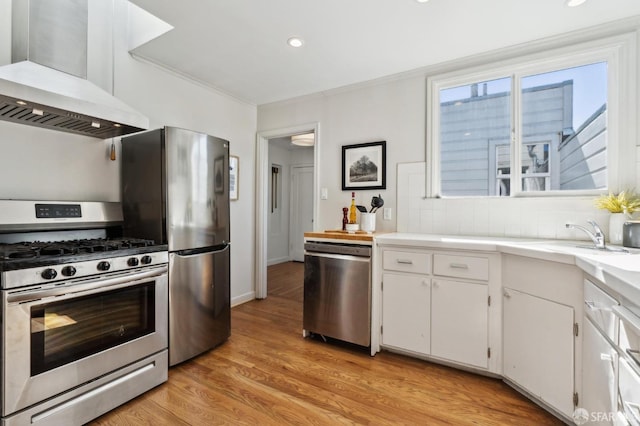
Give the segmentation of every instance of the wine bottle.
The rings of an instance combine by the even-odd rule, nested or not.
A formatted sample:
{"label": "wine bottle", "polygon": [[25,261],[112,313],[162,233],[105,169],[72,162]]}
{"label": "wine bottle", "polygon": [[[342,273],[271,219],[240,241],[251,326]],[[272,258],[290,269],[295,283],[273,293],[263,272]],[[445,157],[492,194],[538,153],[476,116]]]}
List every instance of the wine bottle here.
{"label": "wine bottle", "polygon": [[352,198],[349,213],[349,223],[351,224],[355,224],[357,220],[356,215],[357,207],[356,209],[355,200],[355,192],[352,192]]}

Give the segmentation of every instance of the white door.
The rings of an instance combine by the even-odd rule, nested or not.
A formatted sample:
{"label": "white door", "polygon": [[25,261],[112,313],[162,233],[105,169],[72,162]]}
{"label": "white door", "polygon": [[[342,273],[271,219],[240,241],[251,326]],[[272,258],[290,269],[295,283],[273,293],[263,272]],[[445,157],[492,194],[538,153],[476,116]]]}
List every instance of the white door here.
{"label": "white door", "polygon": [[304,261],[304,233],[313,231],[313,178],[314,170],[313,166],[293,166],[291,170],[291,212],[290,219],[290,249],[291,259],[295,261]]}

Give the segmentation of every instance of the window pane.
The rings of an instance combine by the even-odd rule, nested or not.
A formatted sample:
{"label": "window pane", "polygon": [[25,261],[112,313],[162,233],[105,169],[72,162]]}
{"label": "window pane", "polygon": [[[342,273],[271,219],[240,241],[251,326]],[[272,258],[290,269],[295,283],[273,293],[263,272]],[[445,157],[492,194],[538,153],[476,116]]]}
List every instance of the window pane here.
{"label": "window pane", "polygon": [[[509,195],[510,152],[509,148],[511,115],[510,111],[511,85],[510,77],[495,80],[479,82],[467,85],[440,90],[440,177],[441,181],[440,190],[442,196],[474,196]],[[506,149],[497,149],[506,145]]]}
{"label": "window pane", "polygon": [[[607,160],[606,156],[607,144],[606,112],[607,90],[607,64],[602,62],[593,64],[524,77],[521,81],[522,93],[522,152],[521,163],[523,176],[522,183],[522,191],[607,189]],[[545,173],[545,176],[530,178],[526,175]]]}

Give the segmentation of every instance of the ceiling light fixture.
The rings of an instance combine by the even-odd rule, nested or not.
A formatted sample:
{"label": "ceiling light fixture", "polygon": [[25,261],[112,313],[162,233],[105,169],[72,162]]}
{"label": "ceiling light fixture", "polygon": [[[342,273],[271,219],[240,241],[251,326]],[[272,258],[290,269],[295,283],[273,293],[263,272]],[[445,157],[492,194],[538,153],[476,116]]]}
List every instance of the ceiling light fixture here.
{"label": "ceiling light fixture", "polygon": [[307,134],[295,135],[291,137],[291,143],[295,145],[302,146],[313,146],[315,142],[315,137],[314,133],[309,133]]}
{"label": "ceiling light fixture", "polygon": [[415,0],[419,3],[425,3],[429,1],[430,0]]}
{"label": "ceiling light fixture", "polygon": [[291,37],[287,40],[287,44],[292,47],[297,48],[302,47],[304,43],[304,42],[301,38],[297,37]]}
{"label": "ceiling light fixture", "polygon": [[576,7],[581,5],[585,3],[587,1],[585,0],[567,0],[565,4],[569,7]]}

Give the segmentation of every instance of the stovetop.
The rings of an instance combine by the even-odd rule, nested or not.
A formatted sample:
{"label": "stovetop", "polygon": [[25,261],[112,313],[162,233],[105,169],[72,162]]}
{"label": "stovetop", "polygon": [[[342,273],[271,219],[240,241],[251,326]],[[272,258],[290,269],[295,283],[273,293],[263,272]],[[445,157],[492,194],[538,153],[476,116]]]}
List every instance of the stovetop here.
{"label": "stovetop", "polygon": [[6,244],[0,244],[0,260],[38,258],[48,256],[54,257],[57,256],[104,252],[136,248],[142,248],[156,245],[153,240],[125,238],[119,238],[115,239],[87,239],[57,242],[25,242]]}
{"label": "stovetop", "polygon": [[161,251],[166,251],[168,246],[156,244],[153,240],[134,238],[98,238],[94,239],[83,239],[51,242],[41,241],[10,243],[0,243],[0,271],[23,269],[39,266],[57,265],[87,260],[100,259]]}

